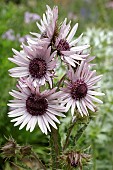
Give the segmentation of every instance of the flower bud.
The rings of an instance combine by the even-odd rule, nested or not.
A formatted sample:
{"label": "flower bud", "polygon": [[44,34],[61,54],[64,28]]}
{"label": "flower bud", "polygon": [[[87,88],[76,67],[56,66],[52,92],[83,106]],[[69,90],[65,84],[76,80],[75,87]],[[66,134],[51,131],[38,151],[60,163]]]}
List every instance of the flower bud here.
{"label": "flower bud", "polygon": [[7,143],[1,148],[3,156],[7,158],[14,157],[16,153],[16,150],[18,147],[15,141],[13,140],[15,139],[9,138]]}
{"label": "flower bud", "polygon": [[79,151],[75,151],[75,152],[68,153],[67,156],[67,160],[69,165],[76,168],[79,167],[81,169],[82,169],[82,165],[83,163],[87,163],[89,161],[90,157],[90,155],[78,152]]}
{"label": "flower bud", "polygon": [[31,151],[31,146],[29,146],[25,145],[27,146],[22,146],[20,150],[21,154],[24,156],[31,155],[32,149]]}

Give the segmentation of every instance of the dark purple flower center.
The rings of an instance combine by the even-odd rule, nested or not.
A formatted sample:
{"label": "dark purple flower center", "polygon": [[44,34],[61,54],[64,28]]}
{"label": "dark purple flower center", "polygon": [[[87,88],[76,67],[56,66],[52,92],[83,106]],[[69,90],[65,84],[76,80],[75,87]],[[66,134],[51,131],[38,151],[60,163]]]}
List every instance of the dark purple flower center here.
{"label": "dark purple flower center", "polygon": [[81,100],[80,99],[86,96],[88,88],[87,90],[87,86],[85,82],[81,80],[77,80],[72,86],[71,93],[72,98],[77,100]]}
{"label": "dark purple flower center", "polygon": [[47,70],[46,66],[46,62],[42,59],[38,58],[34,58],[34,59],[30,61],[29,67],[29,71],[32,77],[35,78],[42,78],[46,73],[46,68]]}
{"label": "dark purple flower center", "polygon": [[27,98],[26,102],[26,106],[27,112],[33,116],[44,115],[46,113],[48,106],[48,102],[46,98],[40,96],[34,95],[36,94],[32,94]]}
{"label": "dark purple flower center", "polygon": [[58,43],[57,48],[58,54],[62,55],[61,54],[61,51],[66,51],[70,50],[69,44],[66,40],[62,39],[59,41],[59,45]]}

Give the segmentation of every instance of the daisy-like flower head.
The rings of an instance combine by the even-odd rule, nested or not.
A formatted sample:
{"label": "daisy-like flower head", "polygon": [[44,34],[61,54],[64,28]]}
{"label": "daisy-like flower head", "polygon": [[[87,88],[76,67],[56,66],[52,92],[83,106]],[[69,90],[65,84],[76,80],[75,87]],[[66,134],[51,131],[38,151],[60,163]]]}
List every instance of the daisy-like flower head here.
{"label": "daisy-like flower head", "polygon": [[[55,46],[57,50],[57,52],[61,57],[61,59],[65,61],[65,62],[70,64],[71,66],[75,67],[77,62],[77,61],[82,60],[88,56],[89,55],[84,54],[81,54],[81,52],[89,47],[89,45],[77,46],[76,46],[77,44],[81,38],[83,34],[80,35],[77,39],[73,40],[72,40],[76,32],[78,27],[78,23],[74,25],[74,26],[71,31],[70,30],[70,22],[67,24],[66,25],[67,20],[66,18],[62,24],[58,37],[56,39]],[[70,33],[68,32],[70,31]]]}
{"label": "daisy-like flower head", "polygon": [[86,115],[88,115],[88,109],[94,112],[96,111],[96,107],[93,102],[93,101],[98,103],[102,103],[102,101],[101,100],[96,98],[95,96],[101,96],[105,94],[98,92],[94,91],[99,87],[94,85],[101,79],[102,75],[96,76],[96,71],[91,71],[90,69],[91,65],[86,62],[82,61],[81,65],[77,68],[76,72],[74,73],[73,69],[71,67],[70,70],[68,72],[69,81],[65,82],[66,86],[67,87],[62,88],[62,99],[64,103],[65,105],[66,103],[66,110],[67,112],[70,108],[71,106],[71,113],[73,117],[75,109],[77,109],[81,115],[81,116]]}
{"label": "daisy-like flower head", "polygon": [[14,58],[10,58],[8,59],[19,66],[20,67],[16,67],[9,70],[11,76],[14,77],[29,77],[32,79],[35,86],[38,84],[40,85],[44,85],[46,81],[48,81],[50,85],[51,88],[52,86],[52,78],[54,75],[54,69],[56,65],[56,60],[53,59],[55,54],[55,52],[51,54],[51,47],[47,48],[47,46],[39,46],[36,48],[31,49],[29,46],[27,46],[23,45],[23,51],[18,52],[14,48],[13,51],[15,53]]}
{"label": "daisy-like flower head", "polygon": [[56,6],[52,8],[54,9],[51,9],[47,4],[47,9],[46,14],[43,14],[43,19],[41,19],[41,23],[39,24],[37,21],[37,25],[41,33],[40,34],[36,33],[30,33],[33,35],[37,37],[38,38],[33,40],[35,40],[34,42],[30,39],[28,39],[28,43],[35,44],[33,43],[38,43],[38,41],[36,40],[42,39],[40,40],[45,39],[47,39],[45,40],[50,42],[54,35],[56,31],[56,25],[58,17],[58,7]]}
{"label": "daisy-like flower head", "polygon": [[15,98],[14,100],[10,100],[10,103],[7,105],[10,106],[12,111],[11,110],[8,114],[9,117],[15,118],[10,121],[13,122],[17,122],[13,125],[15,126],[20,125],[20,128],[18,129],[21,129],[26,126],[26,130],[32,132],[37,124],[37,122],[40,128],[43,133],[47,134],[47,130],[51,131],[50,126],[50,125],[57,129],[57,127],[55,123],[56,122],[60,124],[60,121],[55,117],[58,116],[65,117],[65,115],[60,112],[65,112],[65,107],[61,106],[59,101],[58,99],[60,94],[58,93],[60,92],[55,92],[56,90],[56,88],[55,88],[51,90],[46,90],[42,92],[39,91],[39,86],[38,86],[35,88],[32,84],[31,80],[29,78],[26,82],[25,80],[26,84],[23,83],[24,81],[22,78],[19,82],[19,83],[17,86],[19,90],[20,91],[13,90],[9,93]]}

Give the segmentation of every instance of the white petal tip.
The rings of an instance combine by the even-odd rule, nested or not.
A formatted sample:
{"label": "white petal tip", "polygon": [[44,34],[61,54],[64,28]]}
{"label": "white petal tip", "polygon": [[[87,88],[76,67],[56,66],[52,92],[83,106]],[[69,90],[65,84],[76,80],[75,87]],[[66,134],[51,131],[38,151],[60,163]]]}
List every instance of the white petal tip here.
{"label": "white petal tip", "polygon": [[26,128],[26,132],[27,131],[30,129]]}
{"label": "white petal tip", "polygon": [[56,130],[58,129],[57,126],[53,128],[57,129]]}
{"label": "white petal tip", "polygon": [[44,132],[46,136],[48,134]]}
{"label": "white petal tip", "polygon": [[8,58],[9,61],[13,60],[11,59],[13,58]]}
{"label": "white petal tip", "polygon": [[33,132],[33,129],[30,129],[30,132]]}
{"label": "white petal tip", "polygon": [[14,128],[15,127],[18,125],[14,124]]}
{"label": "white petal tip", "polygon": [[13,47],[12,49],[13,53],[15,50]]}

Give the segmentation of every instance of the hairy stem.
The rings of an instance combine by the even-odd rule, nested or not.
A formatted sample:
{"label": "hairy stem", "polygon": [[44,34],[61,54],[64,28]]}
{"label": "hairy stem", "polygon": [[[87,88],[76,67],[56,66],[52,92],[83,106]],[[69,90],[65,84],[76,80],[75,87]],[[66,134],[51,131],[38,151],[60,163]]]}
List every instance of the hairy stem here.
{"label": "hairy stem", "polygon": [[[80,128],[77,132],[73,140],[73,141],[75,145],[75,140],[77,142],[82,135],[85,130],[87,127],[90,121],[88,123],[83,125],[84,126]],[[72,131],[76,123],[75,122],[72,124],[71,125],[69,128],[65,142],[63,149],[63,151],[68,147],[69,141],[71,134]]]}
{"label": "hairy stem", "polygon": [[61,141],[58,129],[57,130],[52,127],[51,130],[52,130],[51,133],[50,141],[51,149],[52,163],[52,170],[60,169],[60,164],[59,159],[61,151],[61,145],[60,141]]}
{"label": "hairy stem", "polygon": [[41,169],[46,170],[46,167],[45,166],[38,157],[34,152],[32,152],[32,156],[36,159],[38,164],[39,164],[40,168],[43,168]]}
{"label": "hairy stem", "polygon": [[74,141],[77,142],[82,135],[85,130],[87,127],[89,123],[85,124],[77,131],[77,132],[74,138]]}
{"label": "hairy stem", "polygon": [[69,143],[69,139],[73,128],[75,124],[74,122],[69,128],[65,142],[63,149],[63,151],[66,149]]}

